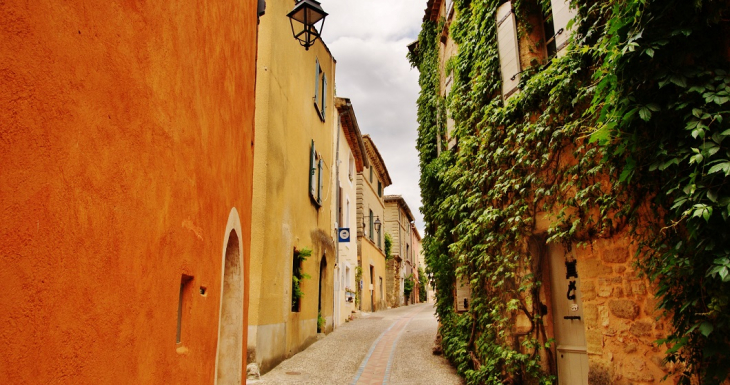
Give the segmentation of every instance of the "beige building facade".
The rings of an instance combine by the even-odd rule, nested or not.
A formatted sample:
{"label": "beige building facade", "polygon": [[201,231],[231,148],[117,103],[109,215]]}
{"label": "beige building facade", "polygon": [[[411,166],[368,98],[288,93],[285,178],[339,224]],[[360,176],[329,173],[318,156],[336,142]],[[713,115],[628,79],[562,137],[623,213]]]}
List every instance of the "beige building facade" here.
{"label": "beige building facade", "polygon": [[321,39],[306,51],[292,36],[287,14],[293,7],[293,1],[269,0],[259,27],[259,43],[257,70],[256,108],[257,146],[254,156],[254,168],[249,317],[248,362],[257,364],[263,374],[283,360],[302,350],[315,341],[320,329],[331,330],[333,321],[333,288],[336,251],[334,239],[333,204],[334,133],[337,126],[337,111],[334,105],[335,60]]}
{"label": "beige building facade", "polygon": [[334,170],[337,182],[334,186],[335,208],[332,212],[334,217],[333,222],[338,229],[337,238],[337,262],[335,268],[334,305],[334,326],[336,327],[350,318],[357,308],[355,302],[357,284],[356,279],[358,264],[357,223],[357,174],[363,172],[364,167],[370,167],[364,144],[351,101],[345,98],[337,97],[335,101],[338,115],[337,136],[335,141],[337,165]]}
{"label": "beige building facade", "polygon": [[386,308],[385,294],[387,289],[386,284],[386,264],[384,248],[384,228],[382,224],[385,218],[384,189],[392,183],[383,159],[369,135],[364,135],[363,139],[365,146],[369,167],[365,167],[357,176],[357,206],[358,244],[359,266],[362,272],[362,277],[358,285],[359,309],[368,313]]}
{"label": "beige building facade", "polygon": [[385,225],[386,231],[392,239],[391,254],[393,258],[387,261],[387,282],[388,290],[386,299],[389,307],[398,307],[406,304],[404,293],[404,278],[408,277],[413,271],[412,266],[409,261],[412,253],[412,224],[414,217],[409,207],[403,197],[399,195],[388,195],[384,197],[385,205]]}

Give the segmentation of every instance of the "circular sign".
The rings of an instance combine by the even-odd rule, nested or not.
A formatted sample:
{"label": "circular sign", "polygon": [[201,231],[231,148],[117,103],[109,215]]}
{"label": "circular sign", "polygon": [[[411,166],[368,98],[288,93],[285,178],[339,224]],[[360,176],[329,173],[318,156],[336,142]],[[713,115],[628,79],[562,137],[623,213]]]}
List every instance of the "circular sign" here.
{"label": "circular sign", "polygon": [[348,229],[341,229],[339,232],[339,237],[342,239],[348,239],[350,235],[350,233]]}

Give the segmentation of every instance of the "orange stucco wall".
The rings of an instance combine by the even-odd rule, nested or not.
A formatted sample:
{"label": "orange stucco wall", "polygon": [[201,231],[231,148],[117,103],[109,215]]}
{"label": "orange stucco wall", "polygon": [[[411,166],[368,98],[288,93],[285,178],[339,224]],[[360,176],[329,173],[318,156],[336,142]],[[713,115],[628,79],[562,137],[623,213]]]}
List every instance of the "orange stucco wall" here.
{"label": "orange stucco wall", "polygon": [[[111,384],[214,383],[223,244],[229,212],[235,207],[240,215],[245,272],[248,274],[257,25],[255,0],[186,2],[9,0],[0,3],[0,288],[0,384]],[[183,320],[184,342],[176,344],[178,299],[181,274],[193,275],[193,288]],[[205,296],[200,295],[199,286],[208,288]],[[249,300],[246,286],[244,304]]]}

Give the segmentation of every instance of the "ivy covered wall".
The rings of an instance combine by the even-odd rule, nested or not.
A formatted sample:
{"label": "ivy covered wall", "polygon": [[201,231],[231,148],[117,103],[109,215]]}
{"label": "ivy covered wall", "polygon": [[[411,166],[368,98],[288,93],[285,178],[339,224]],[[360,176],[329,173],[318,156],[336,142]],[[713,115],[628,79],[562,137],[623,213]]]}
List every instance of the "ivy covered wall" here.
{"label": "ivy covered wall", "polygon": [[[444,351],[470,383],[552,383],[554,376],[546,362],[551,341],[539,332],[546,323],[538,305],[542,281],[529,246],[536,236],[544,236],[545,243],[589,250],[597,240],[612,242],[620,238],[632,243],[631,265],[653,286],[661,319],[670,326],[656,346],[674,370],[668,374],[684,382],[719,383],[726,379],[730,347],[730,223],[730,139],[730,90],[728,28],[730,9],[727,1],[646,0],[576,1],[571,42],[562,55],[522,67],[520,91],[505,101],[502,96],[495,11],[503,0],[455,0],[456,16],[447,28],[449,36],[458,44],[458,53],[441,69],[438,50],[445,20],[424,20],[417,48],[408,58],[420,70],[418,110],[421,186],[426,232],[423,249],[436,292]],[[550,1],[513,1],[521,40],[533,35],[535,5],[549,11]],[[472,302],[467,313],[455,314],[453,292],[457,276],[466,277],[471,285]],[[533,333],[516,339],[513,327],[517,314],[526,314],[533,322]],[[457,147],[447,150],[446,117],[454,118]],[[454,83],[448,97],[443,97],[439,79],[453,69]],[[549,213],[549,229],[539,234],[537,221]],[[543,43],[532,41],[537,51]]]}

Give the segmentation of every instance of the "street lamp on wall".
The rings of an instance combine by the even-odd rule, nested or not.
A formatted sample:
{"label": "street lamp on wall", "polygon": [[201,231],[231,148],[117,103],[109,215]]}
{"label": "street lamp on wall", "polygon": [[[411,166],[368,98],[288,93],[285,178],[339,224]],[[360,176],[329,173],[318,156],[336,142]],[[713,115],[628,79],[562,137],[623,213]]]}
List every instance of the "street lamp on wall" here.
{"label": "street lamp on wall", "polygon": [[[320,38],[325,18],[328,14],[322,9],[319,2],[315,0],[298,0],[293,10],[289,12],[287,16],[289,17],[293,35],[306,50],[313,45],[318,38]],[[295,31],[294,22],[296,20],[298,28]],[[320,21],[319,32],[316,26]]]}
{"label": "street lamp on wall", "polygon": [[375,221],[374,223],[375,231],[378,232],[379,232],[382,224],[378,216]]}

